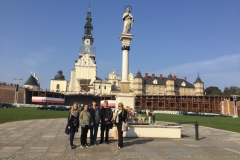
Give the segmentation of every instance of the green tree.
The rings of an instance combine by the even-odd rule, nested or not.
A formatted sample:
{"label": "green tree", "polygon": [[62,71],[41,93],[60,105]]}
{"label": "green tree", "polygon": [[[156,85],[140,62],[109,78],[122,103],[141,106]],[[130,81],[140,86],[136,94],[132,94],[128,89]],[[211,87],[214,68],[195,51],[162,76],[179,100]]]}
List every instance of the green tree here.
{"label": "green tree", "polygon": [[236,86],[231,86],[229,87],[225,87],[223,93],[226,95],[240,95],[240,88]]}
{"label": "green tree", "polygon": [[214,86],[210,86],[210,87],[205,88],[204,93],[207,95],[221,95],[222,93],[220,89],[218,87]]}

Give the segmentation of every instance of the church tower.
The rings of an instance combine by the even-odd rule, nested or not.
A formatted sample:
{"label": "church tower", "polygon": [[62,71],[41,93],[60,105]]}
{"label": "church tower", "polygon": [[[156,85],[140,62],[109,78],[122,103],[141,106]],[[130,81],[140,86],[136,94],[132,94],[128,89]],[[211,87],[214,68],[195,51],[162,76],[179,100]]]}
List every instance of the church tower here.
{"label": "church tower", "polygon": [[198,76],[195,82],[194,83],[195,91],[195,95],[198,96],[203,96],[204,94],[204,84],[199,76],[199,73]]}
{"label": "church tower", "polygon": [[171,72],[168,76],[168,79],[166,81],[166,95],[175,95],[175,87],[174,80],[171,74]]}
{"label": "church tower", "polygon": [[92,18],[90,9],[90,5],[87,13],[86,22],[86,23],[84,27],[84,34],[82,38],[83,42],[84,43],[80,45],[79,50],[79,55],[78,60],[75,61],[74,69],[71,72],[71,77],[69,87],[69,91],[80,92],[88,92],[93,89],[93,85],[95,80],[96,80],[96,67],[97,69],[95,58],[96,53],[96,49],[94,45],[93,44],[94,39],[92,33],[93,27],[91,21],[92,23]]}
{"label": "church tower", "polygon": [[90,7],[89,5],[89,10],[88,10],[86,19],[86,23],[84,27],[85,32],[83,37],[82,38],[84,44],[87,45],[92,45],[94,40],[92,34],[93,27],[91,23],[92,19],[91,14]]}

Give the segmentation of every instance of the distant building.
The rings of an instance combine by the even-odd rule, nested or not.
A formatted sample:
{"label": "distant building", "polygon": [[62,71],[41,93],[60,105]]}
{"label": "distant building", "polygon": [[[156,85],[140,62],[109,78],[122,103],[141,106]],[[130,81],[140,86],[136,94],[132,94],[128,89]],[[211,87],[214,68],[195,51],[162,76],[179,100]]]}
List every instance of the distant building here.
{"label": "distant building", "polygon": [[119,88],[120,86],[121,78],[114,69],[109,73],[107,80],[109,82],[112,84],[113,88]]}
{"label": "distant building", "polygon": [[68,82],[69,81],[65,80],[65,76],[64,76],[62,71],[60,69],[57,74],[54,78],[55,79],[51,79],[50,82],[50,90],[53,92],[64,92],[68,90]]}
{"label": "distant building", "polygon": [[40,88],[40,84],[38,82],[39,78],[37,78],[35,72],[33,76],[31,74],[30,76],[23,86],[25,88],[33,90],[39,90]]}
{"label": "distant building", "polygon": [[186,80],[186,76],[184,79],[178,78],[177,77],[177,76],[172,77],[171,73],[170,75],[169,73],[168,77],[163,77],[161,73],[159,77],[154,76],[156,75],[152,73],[152,76],[148,76],[148,73],[145,73],[145,75],[143,78],[140,72],[139,70],[138,72],[134,78],[133,86],[133,90],[136,95],[188,95],[199,96],[203,96],[204,87],[204,83],[201,80],[199,76],[197,78],[193,85]]}

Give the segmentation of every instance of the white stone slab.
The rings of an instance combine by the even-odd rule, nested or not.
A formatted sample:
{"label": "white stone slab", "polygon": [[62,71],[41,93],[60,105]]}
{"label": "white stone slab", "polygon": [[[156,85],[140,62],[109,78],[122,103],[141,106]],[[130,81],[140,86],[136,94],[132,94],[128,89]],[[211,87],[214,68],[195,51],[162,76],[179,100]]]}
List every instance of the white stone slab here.
{"label": "white stone slab", "polygon": [[[132,137],[157,138],[181,138],[181,132],[182,126],[170,126],[152,125],[130,125],[128,131],[123,133],[123,137]],[[113,137],[115,129],[116,130],[117,130],[116,126],[109,130],[109,137]],[[97,137],[100,137],[100,132],[101,134],[100,127],[99,128]],[[90,131],[89,129],[88,136],[89,138],[90,136]]]}

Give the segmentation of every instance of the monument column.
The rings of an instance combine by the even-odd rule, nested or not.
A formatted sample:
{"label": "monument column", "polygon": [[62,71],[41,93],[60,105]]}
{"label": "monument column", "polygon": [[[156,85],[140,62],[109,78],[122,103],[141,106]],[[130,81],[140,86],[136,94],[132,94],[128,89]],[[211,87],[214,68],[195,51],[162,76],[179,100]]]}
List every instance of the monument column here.
{"label": "monument column", "polygon": [[135,107],[135,97],[134,93],[130,93],[130,84],[128,74],[129,76],[129,59],[130,43],[131,39],[132,41],[133,36],[130,32],[133,22],[133,17],[131,14],[131,10],[132,10],[131,6],[126,6],[125,8],[125,12],[123,15],[123,23],[124,21],[123,31],[119,38],[122,43],[122,74],[121,89],[121,93],[117,94],[116,97],[116,112],[118,108],[118,103],[121,102],[126,106],[130,107],[134,109]]}
{"label": "monument column", "polygon": [[122,41],[122,74],[121,91],[123,93],[129,93],[130,91],[130,84],[128,76],[129,72],[129,56],[130,46],[130,42],[133,37],[133,35],[131,34],[121,34],[119,39]]}

